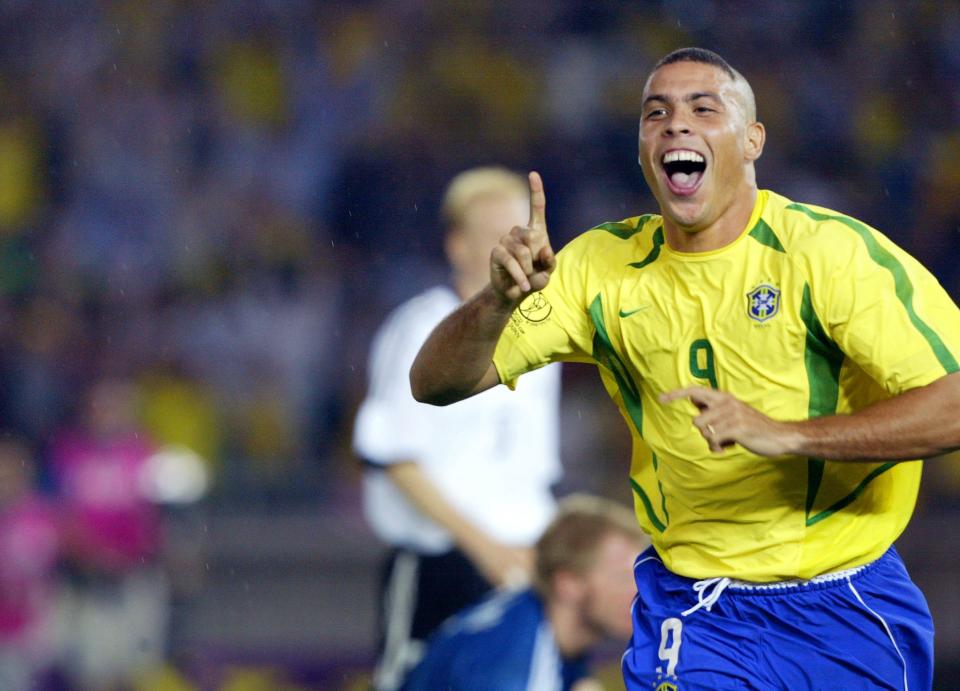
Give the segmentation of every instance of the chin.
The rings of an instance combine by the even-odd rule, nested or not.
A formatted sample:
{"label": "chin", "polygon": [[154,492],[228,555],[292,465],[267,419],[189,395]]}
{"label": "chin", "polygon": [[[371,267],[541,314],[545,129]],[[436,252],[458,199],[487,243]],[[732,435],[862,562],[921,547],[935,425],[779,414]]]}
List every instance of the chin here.
{"label": "chin", "polygon": [[669,204],[664,210],[667,217],[672,221],[682,230],[689,233],[695,233],[702,229],[702,223],[705,215],[702,205],[688,202],[679,204]]}

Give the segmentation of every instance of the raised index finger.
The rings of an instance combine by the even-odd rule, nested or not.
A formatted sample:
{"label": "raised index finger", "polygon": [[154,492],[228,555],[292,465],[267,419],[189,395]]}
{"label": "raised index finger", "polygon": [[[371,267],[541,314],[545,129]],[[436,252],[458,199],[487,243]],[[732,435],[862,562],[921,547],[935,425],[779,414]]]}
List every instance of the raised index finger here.
{"label": "raised index finger", "polygon": [[691,386],[680,389],[677,389],[660,394],[659,401],[665,404],[684,398],[690,399],[694,404],[699,406],[710,402],[714,393],[712,389],[700,386]]}
{"label": "raised index finger", "polygon": [[530,191],[530,217],[528,225],[531,228],[538,227],[542,229],[546,229],[545,210],[545,194],[542,180],[538,172],[532,171],[528,176]]}

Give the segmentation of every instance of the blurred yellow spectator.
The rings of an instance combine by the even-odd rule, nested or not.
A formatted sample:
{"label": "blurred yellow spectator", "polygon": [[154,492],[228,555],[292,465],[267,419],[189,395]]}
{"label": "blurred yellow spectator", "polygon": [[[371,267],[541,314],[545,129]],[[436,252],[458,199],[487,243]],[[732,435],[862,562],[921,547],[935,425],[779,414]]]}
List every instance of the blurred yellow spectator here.
{"label": "blurred yellow spectator", "polygon": [[265,377],[259,377],[258,385],[239,411],[240,418],[238,430],[244,454],[251,462],[254,470],[264,479],[282,477],[290,468],[290,464],[298,455],[297,441],[299,430],[293,429],[291,411],[287,410],[282,393]]}
{"label": "blurred yellow spectator", "polygon": [[229,113],[240,122],[267,127],[281,125],[287,118],[287,95],[281,63],[278,55],[269,43],[261,41],[248,41],[229,44],[216,61],[215,75],[221,95]]}
{"label": "blurred yellow spectator", "polygon": [[855,125],[855,135],[858,142],[858,151],[866,158],[869,165],[876,165],[897,152],[902,145],[905,134],[904,124],[901,117],[902,110],[902,96],[879,92],[869,96],[858,103]]}
{"label": "blurred yellow spectator", "polygon": [[266,667],[259,668],[255,667],[237,667],[229,670],[226,678],[220,687],[218,691],[307,691],[306,687],[294,684],[285,679],[277,670]]}
{"label": "blurred yellow spectator", "polygon": [[43,162],[42,153],[44,147],[40,130],[28,119],[17,117],[0,122],[0,235],[10,235],[16,233],[37,217],[44,194]]}
{"label": "blurred yellow spectator", "polygon": [[211,476],[215,476],[220,464],[223,432],[213,399],[201,384],[182,375],[169,371],[155,371],[145,375],[140,381],[143,423],[154,439],[160,446],[175,445],[185,446],[199,455],[207,464],[207,468]]}
{"label": "blurred yellow spectator", "polygon": [[200,691],[199,687],[191,682],[174,667],[168,664],[147,671],[138,676],[133,682],[131,691]]}

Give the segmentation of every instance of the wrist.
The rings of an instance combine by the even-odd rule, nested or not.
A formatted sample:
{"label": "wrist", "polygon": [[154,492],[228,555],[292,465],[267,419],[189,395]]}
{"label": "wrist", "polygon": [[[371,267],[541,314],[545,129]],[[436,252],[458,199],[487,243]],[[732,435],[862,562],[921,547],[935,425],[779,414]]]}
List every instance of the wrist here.
{"label": "wrist", "polygon": [[810,438],[807,432],[809,431],[809,421],[796,421],[792,422],[781,422],[777,431],[782,449],[781,455],[790,456],[797,456],[810,455],[812,452],[809,447]]}
{"label": "wrist", "polygon": [[515,299],[510,297],[507,293],[502,292],[491,284],[487,284],[487,286],[478,294],[478,298],[482,300],[486,303],[500,316],[509,316],[521,303],[525,296],[521,295],[520,297]]}

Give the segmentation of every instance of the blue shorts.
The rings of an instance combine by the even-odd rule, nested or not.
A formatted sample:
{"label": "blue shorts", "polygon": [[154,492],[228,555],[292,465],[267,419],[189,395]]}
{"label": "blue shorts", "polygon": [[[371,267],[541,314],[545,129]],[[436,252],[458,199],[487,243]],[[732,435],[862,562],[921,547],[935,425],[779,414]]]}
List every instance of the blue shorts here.
{"label": "blue shorts", "polygon": [[807,689],[853,690],[902,689],[929,691],[933,677],[933,623],[925,598],[908,575],[900,557],[892,547],[880,559],[857,569],[795,584],[755,586],[715,578],[698,582],[669,572],[651,547],[638,557],[634,567],[638,593],[633,609],[633,636],[622,662],[625,684],[630,691],[675,691],[750,689],[801,691]]}

